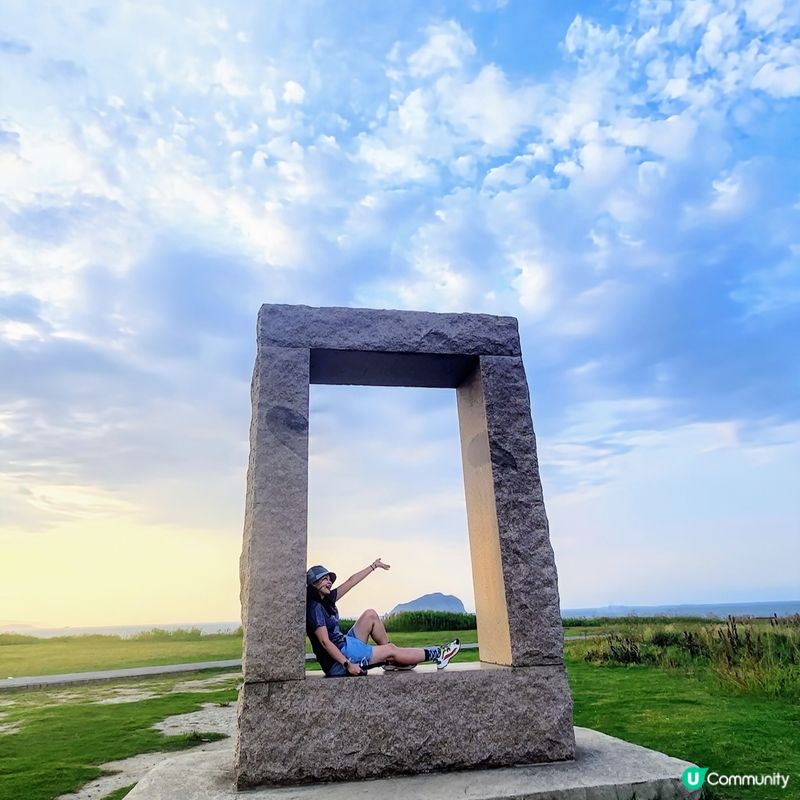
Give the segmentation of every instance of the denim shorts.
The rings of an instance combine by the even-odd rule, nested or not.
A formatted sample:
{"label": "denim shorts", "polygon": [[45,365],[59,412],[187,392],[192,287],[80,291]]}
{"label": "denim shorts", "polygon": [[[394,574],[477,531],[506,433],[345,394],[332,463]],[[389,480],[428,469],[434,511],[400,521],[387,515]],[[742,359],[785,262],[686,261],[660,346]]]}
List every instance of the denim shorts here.
{"label": "denim shorts", "polygon": [[[357,664],[364,663],[369,663],[373,650],[372,646],[363,642],[357,638],[352,627],[345,638],[345,642],[342,648],[342,652],[350,662]],[[328,677],[342,677],[348,674],[346,670],[342,665],[335,663],[328,674]]]}

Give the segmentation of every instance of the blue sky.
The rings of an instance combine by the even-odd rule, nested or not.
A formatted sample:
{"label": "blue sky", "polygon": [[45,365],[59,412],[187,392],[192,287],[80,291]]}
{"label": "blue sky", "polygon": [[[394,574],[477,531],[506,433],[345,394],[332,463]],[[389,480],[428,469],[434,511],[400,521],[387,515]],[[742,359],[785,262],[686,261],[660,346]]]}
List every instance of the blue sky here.
{"label": "blue sky", "polygon": [[[0,624],[117,624],[236,618],[255,315],[262,301],[509,314],[519,319],[563,606],[798,598],[800,375],[800,6],[783,0],[650,0],[629,4],[520,2],[295,3],[7,3],[0,26],[0,528]],[[309,555],[345,575],[381,554],[395,569],[359,588],[346,612],[371,604],[383,611],[424,591],[450,591],[472,603],[454,396],[450,391],[315,387],[312,392]]]}

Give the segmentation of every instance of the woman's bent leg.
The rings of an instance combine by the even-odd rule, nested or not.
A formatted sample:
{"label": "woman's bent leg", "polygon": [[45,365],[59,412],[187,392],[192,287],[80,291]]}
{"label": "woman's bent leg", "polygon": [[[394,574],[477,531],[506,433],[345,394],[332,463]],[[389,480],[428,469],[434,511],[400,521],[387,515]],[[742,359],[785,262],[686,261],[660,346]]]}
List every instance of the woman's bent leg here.
{"label": "woman's bent leg", "polygon": [[379,663],[384,661],[401,666],[412,666],[420,663],[425,660],[425,652],[424,648],[400,648],[393,644],[387,644],[374,646],[370,660],[371,664]]}
{"label": "woman's bent leg", "polygon": [[378,614],[374,609],[369,609],[361,614],[353,626],[352,630],[355,636],[364,643],[367,643],[370,635],[377,645],[385,645],[389,643],[388,637],[383,623]]}

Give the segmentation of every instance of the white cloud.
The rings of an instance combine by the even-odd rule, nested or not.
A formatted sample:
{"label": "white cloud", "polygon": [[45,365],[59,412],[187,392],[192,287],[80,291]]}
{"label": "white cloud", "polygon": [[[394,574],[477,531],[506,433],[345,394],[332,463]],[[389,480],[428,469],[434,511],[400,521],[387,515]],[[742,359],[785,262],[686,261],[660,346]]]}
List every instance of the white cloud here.
{"label": "white cloud", "polygon": [[[722,596],[737,597],[761,596],[766,586],[777,587],[772,591],[788,591],[794,580],[784,561],[776,562],[769,551],[797,558],[796,516],[768,515],[771,523],[765,526],[757,521],[786,488],[788,477],[782,473],[798,457],[796,433],[784,432],[778,436],[790,444],[769,448],[767,454],[738,440],[736,419],[721,423],[679,426],[657,434],[631,434],[606,442],[606,454],[621,444],[627,449],[608,462],[601,447],[593,450],[566,448],[540,437],[539,452],[546,464],[566,457],[588,477],[587,464],[594,463],[602,484],[562,493],[550,492],[548,508],[560,573],[561,594],[566,606],[624,603],[635,597],[646,603],[672,602],[675,595],[713,603]],[[630,580],[621,575],[621,565],[641,564],[643,574],[654,557],[671,566],[669,586],[651,577]],[[753,487],[751,477],[756,469],[771,478],[758,488],[758,510],[741,497],[731,496],[730,486],[745,483]],[[612,575],[602,599],[584,588],[598,568]],[[709,562],[735,577],[735,590],[726,579],[707,584]],[[760,528],[765,542],[757,554],[746,544],[753,525]],[[694,556],[690,561],[684,558],[688,551]],[[765,583],[760,576],[770,575]]]}
{"label": "white cloud", "polygon": [[439,107],[446,121],[468,138],[487,146],[489,152],[506,152],[517,140],[523,131],[532,127],[537,113],[538,92],[532,87],[512,87],[501,69],[491,64],[482,68],[474,80],[466,83],[451,77],[441,78],[437,84]]}
{"label": "white cloud", "polygon": [[564,47],[567,53],[580,59],[586,59],[601,55],[605,55],[618,49],[622,43],[622,38],[616,26],[604,28],[590,20],[584,19],[579,13],[570,25],[564,38]]}
{"label": "white cloud", "polygon": [[756,73],[751,84],[753,88],[762,90],[774,97],[783,98],[800,96],[800,64],[788,66],[781,66],[774,63],[767,63]]}
{"label": "white cloud", "polygon": [[286,103],[295,104],[301,104],[304,102],[306,93],[304,87],[296,81],[291,80],[284,83],[283,99]]}
{"label": "white cloud", "polygon": [[760,29],[764,31],[769,31],[773,28],[784,10],[784,0],[745,0],[744,7],[748,22]]}
{"label": "white cloud", "polygon": [[527,182],[530,178],[530,169],[535,160],[533,155],[516,156],[512,161],[490,169],[486,174],[483,184],[485,188],[504,186],[520,186]]}
{"label": "white cloud", "polygon": [[440,24],[430,26],[427,30],[427,42],[408,57],[408,66],[409,74],[413,76],[425,77],[451,70],[459,70],[467,59],[475,55],[476,51],[474,43],[457,22],[450,20]]}
{"label": "white cloud", "polygon": [[533,316],[539,316],[550,308],[552,301],[549,290],[550,271],[541,264],[535,253],[512,253],[511,262],[518,273],[518,277],[512,280],[512,284],[518,292],[520,305]]}
{"label": "white cloud", "polygon": [[[357,19],[365,34],[353,47],[353,18],[319,4],[299,5],[291,37],[258,9],[231,6],[224,14],[199,4],[187,17],[162,6],[106,11],[100,28],[81,9],[9,20],[16,40],[32,44],[4,62],[7,110],[0,133],[0,235],[6,257],[0,276],[0,302],[12,295],[0,327],[0,362],[8,385],[36,399],[0,421],[6,463],[21,459],[43,507],[97,512],[109,498],[121,498],[146,516],[193,514],[191,525],[203,526],[213,503],[195,507],[191,497],[197,483],[219,487],[218,529],[235,530],[246,436],[246,383],[252,357],[252,318],[261,300],[518,314],[549,408],[544,419],[558,434],[551,457],[565,488],[621,481],[626,448],[658,458],[667,446],[648,437],[679,415],[736,419],[744,431],[754,408],[781,407],[785,371],[753,353],[773,352],[762,329],[782,326],[798,301],[795,168],[779,132],[795,121],[800,87],[796,4],[765,0],[685,3],[642,0],[616,26],[580,16],[568,27],[557,63],[504,52],[503,24],[472,37],[464,20],[434,21],[428,8]],[[127,494],[96,454],[97,437],[119,444],[140,485]],[[426,505],[392,502],[392,511],[373,509],[382,523],[424,524]],[[16,517],[31,507],[14,486],[1,489],[0,508]],[[33,58],[72,63],[63,75],[30,68]],[[456,497],[449,486],[429,508],[447,516]],[[170,465],[186,479],[163,474],[147,481],[154,463]],[[718,353],[722,346],[742,360],[734,371]],[[120,59],[121,44],[137,47],[137,60]],[[209,481],[202,464],[228,465]],[[142,427],[120,430],[123,421],[142,417]]]}
{"label": "white cloud", "polygon": [[213,79],[221,88],[226,94],[239,98],[248,97],[252,91],[240,72],[236,64],[223,57],[217,61],[213,69]]}

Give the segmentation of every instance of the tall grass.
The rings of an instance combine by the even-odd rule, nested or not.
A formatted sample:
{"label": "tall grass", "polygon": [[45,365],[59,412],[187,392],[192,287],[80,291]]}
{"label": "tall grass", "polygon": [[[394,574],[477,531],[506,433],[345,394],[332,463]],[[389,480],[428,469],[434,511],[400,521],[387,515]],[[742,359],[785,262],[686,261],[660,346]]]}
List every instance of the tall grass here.
{"label": "tall grass", "polygon": [[168,630],[159,628],[155,628],[148,631],[144,631],[131,635],[130,639],[136,641],[193,641],[200,640],[204,636],[200,628],[195,628]]}
{"label": "tall grass", "polygon": [[41,639],[36,637],[22,634],[10,633],[2,633],[0,636],[0,645],[33,644],[41,642]]}
{"label": "tall grass", "polygon": [[773,619],[767,627],[753,625],[751,621],[742,622],[731,616],[725,623],[681,631],[670,625],[655,630],[645,627],[610,634],[606,639],[597,641],[585,654],[585,660],[598,663],[647,664],[665,667],[708,666],[723,687],[740,694],[753,694],[800,699],[800,614],[789,617]]}
{"label": "tall grass", "polygon": [[[388,616],[382,619],[388,633],[401,632],[455,631],[462,630],[476,630],[476,619],[475,614],[451,612],[431,611],[408,611]],[[342,618],[340,622],[340,628],[343,633],[347,633],[356,621],[353,619]]]}
{"label": "tall grass", "polygon": [[465,630],[474,630],[476,626],[476,615],[468,613],[433,611],[410,611],[391,615],[383,621],[388,632],[444,631]]}

